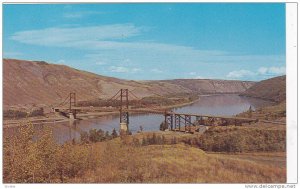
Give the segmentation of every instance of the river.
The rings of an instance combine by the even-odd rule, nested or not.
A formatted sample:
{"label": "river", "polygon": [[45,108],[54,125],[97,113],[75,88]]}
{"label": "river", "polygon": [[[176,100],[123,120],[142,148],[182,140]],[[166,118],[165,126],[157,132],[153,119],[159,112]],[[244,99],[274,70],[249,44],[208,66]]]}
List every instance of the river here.
{"label": "river", "polygon": [[[250,98],[246,97],[242,97],[235,94],[225,94],[220,95],[206,95],[200,96],[199,100],[192,104],[186,106],[172,109],[175,113],[189,113],[211,115],[227,116],[231,116],[248,110],[250,106],[254,109],[270,104],[270,102],[258,99]],[[92,129],[101,129],[105,131],[109,131],[111,133],[114,128],[118,131],[119,129],[119,115],[107,115],[101,117],[82,120],[71,121],[36,125],[34,127],[37,133],[42,130],[44,126],[51,128],[56,141],[62,143],[73,138],[78,139],[80,138],[80,132],[84,131],[88,131]],[[159,126],[164,120],[164,116],[155,114],[131,114],[129,120],[129,129],[134,133],[140,130],[140,127],[142,127],[144,131],[155,131],[159,130]]]}

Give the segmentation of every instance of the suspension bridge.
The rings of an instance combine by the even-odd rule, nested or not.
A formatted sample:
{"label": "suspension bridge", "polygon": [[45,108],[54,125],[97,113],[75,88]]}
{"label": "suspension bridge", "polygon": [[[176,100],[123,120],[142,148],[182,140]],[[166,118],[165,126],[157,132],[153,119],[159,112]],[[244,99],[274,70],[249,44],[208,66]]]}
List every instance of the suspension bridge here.
{"label": "suspension bridge", "polygon": [[164,120],[165,127],[173,131],[190,132],[194,132],[201,126],[209,126],[220,125],[224,126],[229,125],[238,125],[249,124],[253,122],[257,122],[257,119],[234,117],[218,116],[195,114],[182,113],[178,113],[171,111],[171,110],[145,103],[132,92],[127,89],[120,89],[116,94],[106,101],[105,106],[98,107],[90,106],[77,106],[76,93],[73,92],[68,95],[63,102],[56,106],[52,108],[54,112],[58,112],[66,116],[70,119],[76,119],[78,112],[119,112],[120,122],[120,131],[129,131],[129,117],[130,113],[145,113],[160,114],[164,115]]}

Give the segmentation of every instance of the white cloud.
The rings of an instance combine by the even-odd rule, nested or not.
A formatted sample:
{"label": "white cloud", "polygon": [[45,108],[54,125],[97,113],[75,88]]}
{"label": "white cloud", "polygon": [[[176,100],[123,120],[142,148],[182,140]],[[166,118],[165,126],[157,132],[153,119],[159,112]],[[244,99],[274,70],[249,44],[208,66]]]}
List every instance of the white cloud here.
{"label": "white cloud", "polygon": [[134,41],[123,40],[140,35],[143,31],[147,31],[148,27],[138,27],[130,23],[128,24],[119,24],[84,27],[72,27],[62,28],[56,27],[37,30],[20,31],[13,34],[11,39],[22,43],[50,47],[63,47],[87,50],[95,52],[96,51],[105,50],[105,52],[98,52],[95,56],[100,56],[120,61],[124,60],[124,54],[126,55],[125,59],[127,59],[131,62],[136,61],[137,58],[142,59],[139,57],[146,58],[155,62],[161,61],[168,62],[175,62],[183,64],[187,62],[193,63],[214,64],[218,63],[253,62],[281,62],[285,60],[285,56],[273,55],[232,55],[228,52],[213,50],[200,50],[190,46],[146,41]]}
{"label": "white cloud", "polygon": [[131,73],[135,73],[141,71],[141,69],[139,68],[132,68],[131,71]]}
{"label": "white cloud", "polygon": [[[140,68],[144,70],[149,70],[149,73],[163,73],[156,67],[161,66],[164,70],[164,77],[166,77],[166,71],[170,73],[179,74],[176,76],[187,75],[191,78],[202,78],[212,77],[211,74],[224,78],[238,79],[247,77],[251,77],[255,80],[255,76],[270,74],[276,74],[283,73],[284,67],[274,67],[274,65],[285,65],[285,55],[244,55],[222,51],[214,50],[201,50],[194,47],[177,44],[165,43],[155,42],[157,41],[136,40],[134,37],[141,35],[143,31],[149,30],[147,27],[138,27],[131,23],[127,24],[119,24],[83,27],[56,27],[37,30],[20,31],[13,34],[10,39],[26,44],[50,47],[60,47],[77,49],[82,50],[84,61],[94,65],[109,65],[102,68],[117,73],[135,73],[140,71]],[[243,65],[246,67],[253,67],[253,65],[262,65],[266,66],[256,71],[243,69],[239,66],[240,69],[234,70],[238,65]],[[167,64],[169,67],[162,67]]]}
{"label": "white cloud", "polygon": [[67,62],[65,60],[61,59],[56,62],[59,64],[65,64]]}
{"label": "white cloud", "polygon": [[251,77],[255,75],[255,73],[251,71],[247,70],[235,70],[237,71],[232,71],[228,73],[226,77],[234,79],[238,79],[240,78],[247,77],[251,76]]}
{"label": "white cloud", "polygon": [[110,66],[109,69],[111,72],[122,73],[135,73],[141,71],[141,69],[137,68],[130,68],[119,66]]}
{"label": "white cloud", "polygon": [[106,65],[107,63],[102,61],[98,61],[94,64],[99,65]]}
{"label": "white cloud", "polygon": [[110,69],[111,72],[124,73],[125,73],[129,72],[129,69],[124,67],[118,66],[111,66]]}
{"label": "white cloud", "polygon": [[71,47],[80,49],[85,48],[91,49],[91,47],[95,48],[108,45],[108,46],[117,45],[109,41],[104,40],[120,39],[134,36],[139,35],[142,28],[140,27],[136,27],[132,24],[115,24],[113,25],[107,25],[87,27],[65,28],[60,28],[56,27],[43,29],[39,30],[34,30],[22,31],[14,33],[11,38],[16,41],[27,44],[44,46],[61,47]]}
{"label": "white cloud", "polygon": [[82,18],[88,16],[96,15],[105,14],[105,12],[91,11],[82,11],[78,12],[65,12],[63,15],[64,18],[69,19],[75,19]]}
{"label": "white cloud", "polygon": [[274,66],[272,67],[260,67],[257,71],[243,70],[237,70],[229,72],[226,77],[229,78],[234,79],[247,78],[256,76],[263,77],[263,78],[266,76],[274,76],[283,75],[286,73],[286,69],[285,66],[278,67],[274,67]]}
{"label": "white cloud", "polygon": [[285,66],[281,66],[283,67],[262,67],[258,69],[258,73],[262,75],[284,75],[286,73],[286,69]]}
{"label": "white cloud", "polygon": [[185,56],[194,55],[208,56],[215,55],[225,55],[227,52],[219,51],[212,51],[198,50],[192,47],[186,46],[163,43],[144,41],[139,41],[127,42],[121,40],[130,38],[141,34],[142,31],[147,31],[149,27],[136,27],[135,25],[128,23],[130,24],[118,24],[97,26],[85,27],[68,27],[64,28],[58,27],[47,28],[38,30],[33,30],[21,31],[14,33],[11,37],[11,39],[26,44],[50,47],[65,47],[88,50],[119,50],[126,51],[127,49],[132,50],[145,50],[151,52],[157,52],[172,53],[176,52],[176,54]]}
{"label": "white cloud", "polygon": [[185,77],[185,79],[205,79],[203,76],[199,75],[197,75],[197,73],[193,71],[191,72],[188,73],[188,76]]}
{"label": "white cloud", "polygon": [[163,73],[163,71],[155,68],[150,70],[153,74],[154,73],[158,74]]}
{"label": "white cloud", "polygon": [[258,69],[258,73],[264,75],[262,74],[266,74],[268,72],[268,68],[264,67],[262,67]]}
{"label": "white cloud", "polygon": [[194,79],[204,79],[204,77],[200,76],[195,76]]}

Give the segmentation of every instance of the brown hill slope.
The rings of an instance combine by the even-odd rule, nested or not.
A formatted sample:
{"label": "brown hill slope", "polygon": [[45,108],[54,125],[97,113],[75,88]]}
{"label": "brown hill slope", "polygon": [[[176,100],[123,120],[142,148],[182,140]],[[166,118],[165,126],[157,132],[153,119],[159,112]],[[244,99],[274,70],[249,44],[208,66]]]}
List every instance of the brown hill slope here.
{"label": "brown hill slope", "polygon": [[273,101],[277,102],[281,102],[286,100],[286,77],[285,75],[283,76],[275,77],[270,79],[264,80],[257,83],[251,87],[249,88],[244,92],[240,95],[246,96],[259,98]]}
{"label": "brown hill slope", "polygon": [[[83,71],[81,71],[62,65],[49,64],[45,62],[29,61],[20,60],[4,59],[3,64],[4,75],[3,77],[4,99],[4,105],[31,104],[50,104],[60,102],[71,92],[76,92],[78,100],[85,100],[99,98],[108,98],[115,94],[120,88],[127,88],[130,90],[139,89],[134,91],[135,94],[139,96],[150,96],[155,92],[162,94],[169,92],[183,91],[182,87],[165,83],[160,87],[156,87],[159,83],[149,85],[142,82],[123,80],[110,77],[106,77]],[[154,89],[153,92],[149,90]]]}
{"label": "brown hill slope", "polygon": [[[231,81],[217,80],[184,80],[152,81],[141,81],[123,80],[115,78],[102,76],[87,72],[74,69],[67,66],[51,64],[41,61],[30,61],[10,59],[4,59],[3,62],[3,102],[4,106],[32,104],[43,104],[48,105],[61,102],[70,92],[76,92],[77,96],[77,100],[88,100],[98,98],[108,98],[112,96],[121,88],[127,88],[135,93],[138,97],[150,96],[156,94],[164,95],[178,93],[195,92],[203,94],[212,93],[237,92],[243,92],[254,83],[250,82]],[[221,88],[223,90],[217,90]]]}

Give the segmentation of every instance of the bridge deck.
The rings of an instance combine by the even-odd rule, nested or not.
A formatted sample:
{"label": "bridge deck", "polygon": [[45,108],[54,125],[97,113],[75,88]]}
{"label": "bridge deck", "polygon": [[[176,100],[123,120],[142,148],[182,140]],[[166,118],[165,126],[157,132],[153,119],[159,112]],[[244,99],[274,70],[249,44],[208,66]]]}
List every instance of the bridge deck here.
{"label": "bridge deck", "polygon": [[[224,116],[207,115],[197,114],[178,113],[172,112],[167,112],[164,110],[156,109],[158,110],[152,109],[141,108],[137,109],[132,109],[128,108],[130,109],[123,109],[123,111],[135,113],[147,113],[162,114],[173,115],[189,116],[202,117],[209,118],[226,119],[239,120],[243,121],[254,122],[258,121],[257,119],[249,118],[236,117]],[[120,110],[119,108],[101,107],[72,107],[72,110],[85,111],[93,111],[112,112],[116,112]],[[54,107],[56,108],[52,108],[56,111],[66,111],[70,109],[66,107]]]}
{"label": "bridge deck", "polygon": [[[72,110],[85,111],[93,111],[110,112],[116,112],[121,110],[118,108],[112,108],[94,107],[72,107]],[[144,109],[140,108],[142,109],[123,109],[124,112],[141,113],[151,113],[164,114],[165,112],[165,110],[160,110],[148,109]],[[56,108],[52,108],[56,111],[66,111],[70,109],[68,108],[54,107]]]}

